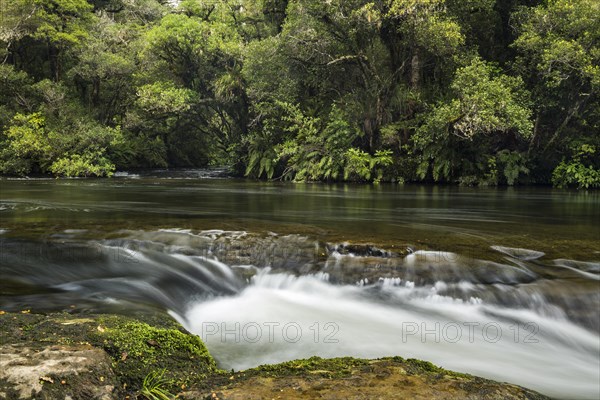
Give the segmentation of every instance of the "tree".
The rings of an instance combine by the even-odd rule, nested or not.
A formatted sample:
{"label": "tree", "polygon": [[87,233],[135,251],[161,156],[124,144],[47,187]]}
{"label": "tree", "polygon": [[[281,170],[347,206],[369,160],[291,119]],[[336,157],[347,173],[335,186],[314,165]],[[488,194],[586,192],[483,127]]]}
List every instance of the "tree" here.
{"label": "tree", "polygon": [[[143,52],[144,61],[148,67],[148,73],[139,77],[137,105],[147,118],[140,119],[154,131],[159,133],[167,147],[169,161],[177,165],[205,165],[210,158],[226,157],[228,147],[239,138],[246,126],[245,95],[241,81],[241,67],[239,59],[241,54],[241,40],[236,30],[224,23],[181,14],[168,14],[145,35],[146,46]],[[140,125],[132,129],[142,129]]]}
{"label": "tree", "polygon": [[501,160],[510,162],[507,179],[510,184],[514,183],[514,168],[526,172],[520,156],[507,157],[502,150],[519,151],[519,143],[529,139],[533,128],[531,118],[529,95],[521,79],[504,75],[496,68],[476,57],[468,66],[458,69],[451,87],[453,94],[452,98],[437,105],[429,112],[423,115],[424,122],[414,139],[416,150],[423,153],[419,172],[421,179],[425,178],[430,170],[435,181],[456,179],[462,175],[473,175],[475,182],[485,174],[485,168],[489,166],[489,157],[497,152]]}
{"label": "tree", "polygon": [[31,36],[34,40],[38,40],[47,48],[48,60],[50,67],[50,77],[57,82],[61,79],[62,69],[66,51],[81,44],[88,36],[87,24],[93,20],[92,7],[86,0],[33,0],[34,9],[33,16],[30,21],[34,26]]}
{"label": "tree", "polygon": [[561,149],[569,148],[569,142],[574,139],[578,140],[588,132],[593,135],[588,140],[595,140],[593,132],[598,132],[600,120],[598,120],[600,81],[600,3],[593,0],[551,0],[546,3],[532,8],[524,8],[516,15],[519,35],[514,44],[520,55],[517,65],[532,89],[536,106],[536,121],[534,133],[531,139],[531,151],[539,151],[543,154],[552,151],[562,153]]}
{"label": "tree", "polygon": [[[13,0],[1,2],[0,44],[0,163],[4,172],[71,174],[110,174],[113,168],[229,165],[237,174],[270,179],[381,181],[447,181],[465,184],[513,184],[531,182],[589,186],[596,171],[595,150],[600,148],[600,65],[599,2],[591,0],[186,0]],[[37,151],[34,143],[49,145]],[[32,154],[24,150],[30,142]]]}

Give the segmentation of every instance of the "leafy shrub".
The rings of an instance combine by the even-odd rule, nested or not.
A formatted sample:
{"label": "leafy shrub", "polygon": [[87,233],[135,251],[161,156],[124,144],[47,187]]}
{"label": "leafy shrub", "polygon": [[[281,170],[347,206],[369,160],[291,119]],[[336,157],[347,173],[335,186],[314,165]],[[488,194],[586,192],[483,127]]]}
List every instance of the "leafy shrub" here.
{"label": "leafy shrub", "polygon": [[0,168],[3,173],[11,174],[24,175],[30,172],[36,163],[42,171],[49,165],[55,149],[50,145],[50,140],[55,134],[47,129],[45,118],[41,113],[34,113],[26,115],[18,113],[14,117],[12,123],[5,132],[5,136],[7,140],[6,146],[3,150]]}
{"label": "leafy shrub", "polygon": [[61,176],[71,177],[110,176],[114,173],[115,167],[108,159],[102,156],[102,153],[98,152],[84,155],[75,154],[65,157],[60,158],[51,165],[49,169],[54,175]]}
{"label": "leafy shrub", "polygon": [[376,151],[375,155],[371,155],[361,150],[355,148],[351,148],[346,153],[346,163],[344,169],[344,179],[347,180],[362,180],[378,182],[383,178],[383,168],[392,164],[392,150],[382,150]]}
{"label": "leafy shrub", "polygon": [[552,182],[555,187],[563,187],[576,186],[579,188],[596,188],[600,187],[600,169],[593,165],[592,161],[596,151],[595,146],[584,144],[577,148],[572,158],[568,161],[563,160],[554,170],[552,176]]}
{"label": "leafy shrub", "polygon": [[520,174],[529,174],[529,169],[525,165],[526,160],[524,155],[518,152],[512,152],[508,150],[503,150],[497,153],[497,157],[498,163],[504,166],[503,172],[507,185],[512,186],[517,181]]}
{"label": "leafy shrub", "polygon": [[284,119],[288,124],[286,130],[294,136],[276,149],[279,160],[284,160],[286,165],[286,178],[292,178],[297,181],[316,180],[338,180],[344,170],[345,154],[358,134],[358,131],[349,124],[340,110],[334,106],[328,116],[327,120],[322,122],[321,118],[304,115],[298,106],[289,105]]}
{"label": "leafy shrub", "polygon": [[243,145],[247,148],[248,160],[246,166],[245,175],[259,178],[265,176],[269,179],[273,178],[277,165],[277,160],[278,156],[274,148],[280,144],[282,139],[280,134],[285,128],[283,121],[286,110],[291,106],[287,103],[279,102],[263,102],[255,105],[255,112],[262,116],[255,121],[252,132],[244,140]]}
{"label": "leafy shrub", "polygon": [[93,122],[85,120],[58,120],[61,131],[53,127],[56,121],[49,122],[46,116],[40,112],[28,114],[17,113],[14,117],[11,124],[4,132],[5,139],[0,154],[0,172],[8,174],[26,175],[32,172],[46,173],[50,172],[56,175],[65,176],[110,176],[115,168],[114,164],[110,161],[107,154],[113,149],[120,147],[123,143],[123,138],[119,127],[115,128],[105,127]]}

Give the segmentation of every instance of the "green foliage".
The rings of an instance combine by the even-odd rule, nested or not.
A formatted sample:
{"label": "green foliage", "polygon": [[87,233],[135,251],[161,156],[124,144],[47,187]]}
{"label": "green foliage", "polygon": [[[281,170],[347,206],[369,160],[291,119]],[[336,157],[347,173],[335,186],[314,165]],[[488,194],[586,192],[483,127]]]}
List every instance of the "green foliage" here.
{"label": "green foliage", "polygon": [[[493,186],[498,185],[499,181],[499,175],[496,157],[489,157],[487,161],[487,170],[484,174],[484,176],[480,183],[480,184]],[[469,186],[474,185],[478,182],[477,177],[472,176],[470,177],[460,177],[461,184]]]}
{"label": "green foliage", "polygon": [[110,176],[116,167],[105,156],[105,152],[112,146],[119,146],[121,142],[121,133],[119,129],[105,128],[93,123],[76,123],[71,127],[72,131],[67,134],[57,132],[48,122],[42,113],[34,113],[26,115],[16,114],[10,126],[5,132],[5,146],[0,154],[0,171],[7,174],[24,175],[33,172],[43,173],[50,172],[58,176]]}
{"label": "green foliage", "polygon": [[32,37],[45,40],[59,47],[65,47],[79,44],[87,37],[88,33],[84,24],[91,19],[92,15],[90,12],[93,7],[85,0],[34,0],[35,14],[35,18],[37,25],[36,30]]}
{"label": "green foliage", "polygon": [[241,137],[248,125],[245,97],[240,62],[242,43],[236,28],[222,20],[210,18],[204,19],[194,15],[197,11],[187,10],[188,2],[183,6],[191,15],[172,13],[165,16],[143,36],[144,45],[140,55],[148,70],[139,75],[135,105],[127,117],[129,130],[145,135],[149,132],[161,137],[166,147],[167,156],[165,161],[172,166],[200,166],[222,160],[229,162],[236,158],[227,152],[235,144],[241,142]]}
{"label": "green foliage", "polygon": [[593,164],[595,159],[597,165],[597,157],[595,158],[596,151],[596,147],[586,144],[582,144],[575,152],[569,161],[562,160],[554,170],[552,176],[552,181],[555,186],[560,187],[564,187],[575,186],[579,188],[600,188],[600,170],[599,166]]}
{"label": "green foliage", "polygon": [[171,82],[160,82],[160,81],[142,86],[138,89],[137,96],[137,105],[146,112],[154,115],[177,114],[187,111],[191,106],[195,97],[195,93],[191,90],[177,87]]}
{"label": "green foliage", "polygon": [[0,130],[2,130],[9,124],[16,112],[29,103],[32,92],[31,86],[33,82],[30,76],[23,71],[19,71],[10,65],[0,64],[0,89]]}
{"label": "green foliage", "polygon": [[57,176],[76,177],[105,176],[111,177],[115,169],[115,165],[110,162],[106,157],[103,157],[102,153],[96,152],[98,153],[87,153],[82,155],[76,154],[61,158],[53,162],[48,170]]}
{"label": "green foliage", "polygon": [[378,150],[373,156],[365,152],[355,148],[351,148],[346,153],[346,164],[344,170],[344,179],[349,180],[352,176],[353,180],[361,180],[370,181],[372,180],[376,183],[380,182],[383,177],[383,167],[386,167],[392,164],[392,150]]}
{"label": "green foliage", "polygon": [[252,374],[258,373],[262,376],[280,377],[285,376],[304,375],[308,373],[319,374],[329,378],[338,378],[350,375],[354,369],[363,367],[368,365],[370,361],[366,360],[348,357],[324,359],[316,356],[310,358],[290,361],[277,364],[262,365],[256,368],[249,370],[245,373]]}
{"label": "green foliage", "polygon": [[525,138],[530,137],[533,126],[529,107],[528,94],[523,88],[523,80],[501,74],[490,65],[475,57],[469,66],[458,69],[454,80],[451,86],[456,96],[451,102],[440,107],[439,111],[444,117],[450,132],[462,138],[470,139],[479,134],[502,133],[512,131]]}
{"label": "green foliage", "polygon": [[574,139],[580,139],[585,142],[594,141],[600,126],[600,58],[600,2],[593,0],[551,0],[534,7],[520,9],[514,16],[518,28],[519,34],[512,46],[519,51],[519,57],[514,61],[515,68],[523,77],[531,82],[532,92],[535,96],[539,131],[530,147],[546,156],[554,152],[566,157],[569,144]]}
{"label": "green foliage", "polygon": [[288,101],[295,101],[298,95],[299,88],[300,84],[295,76],[294,71],[290,71],[290,67],[285,52],[283,39],[279,36],[262,39],[264,40],[254,41],[248,44],[245,49],[244,65],[242,72],[245,80],[250,83],[247,89],[249,97],[258,104],[269,100]]}
{"label": "green foliage", "polygon": [[246,176],[253,176],[259,178],[264,176],[268,179],[272,179],[275,170],[277,154],[276,154],[272,144],[272,138],[267,134],[254,134],[249,140],[248,150],[249,158],[245,173]]}
{"label": "green foliage", "polygon": [[46,168],[50,162],[53,149],[49,141],[50,137],[56,136],[56,134],[47,130],[44,117],[40,112],[28,115],[16,114],[13,120],[13,124],[9,127],[5,133],[8,140],[8,146],[4,149],[2,169],[4,173],[10,173],[22,175],[30,172],[33,163],[39,164],[42,169]]}
{"label": "green foliage", "polygon": [[[157,389],[164,394],[178,386],[205,378],[208,374],[217,371],[215,362],[208,352],[201,340],[196,336],[184,333],[176,329],[159,328],[135,321],[122,321],[114,319],[110,319],[106,321],[106,327],[97,333],[98,340],[113,359],[113,368],[130,389],[141,390],[145,385],[147,389],[155,388],[153,395],[157,395]],[[195,368],[189,369],[190,363],[194,364]],[[163,368],[158,373],[156,368]]]}
{"label": "green foliage", "polygon": [[172,382],[164,377],[165,373],[165,369],[161,370],[156,370],[151,372],[144,378],[140,392],[140,394],[150,400],[171,400],[176,397],[166,389],[167,386],[172,386]]}
{"label": "green foliage", "polygon": [[287,166],[284,172],[284,178],[293,179],[297,181],[330,180],[336,180],[341,176],[344,166],[345,153],[358,134],[345,120],[339,110],[335,107],[331,110],[328,120],[324,122],[319,118],[307,116],[296,106],[286,105],[287,115],[283,118],[287,125],[285,129],[292,134],[292,138],[288,140],[276,149],[278,160],[283,160]]}
{"label": "green foliage", "polygon": [[600,4],[594,0],[551,0],[544,4],[530,9],[523,9],[519,15],[522,22],[520,28],[522,33],[514,43],[515,47],[525,52],[527,57],[537,64],[531,66],[545,79],[541,82],[549,87],[570,87],[574,83],[585,85],[594,90],[600,89],[600,50],[598,42],[600,38],[600,22],[598,18],[600,11]]}
{"label": "green foliage", "polygon": [[523,154],[516,152],[512,152],[507,150],[503,150],[497,153],[498,164],[505,166],[503,171],[506,182],[506,184],[510,186],[514,185],[517,181],[520,174],[528,174],[529,170],[526,166],[526,160]]}
{"label": "green foliage", "polygon": [[146,34],[147,46],[146,51],[161,60],[174,75],[179,78],[186,87],[201,90],[206,90],[207,79],[213,79],[215,75],[219,74],[223,64],[230,57],[239,53],[240,43],[236,32],[224,23],[203,21],[197,18],[179,14],[168,14],[162,19],[160,24],[152,29]]}
{"label": "green foliage", "polygon": [[245,175],[259,178],[264,176],[268,179],[273,178],[277,165],[277,153],[275,149],[281,142],[281,132],[285,129],[283,121],[288,104],[279,102],[272,103],[268,102],[262,102],[255,105],[255,110],[261,117],[256,119],[252,130],[244,139],[244,144],[247,149],[247,154],[248,160],[246,163]]}
{"label": "green foliage", "polygon": [[468,66],[458,69],[451,86],[453,98],[438,104],[422,116],[424,122],[413,137],[415,152],[420,155],[420,162],[417,174],[422,180],[430,175],[434,181],[459,179],[463,182],[471,184],[481,180],[488,184],[497,184],[499,180],[496,171],[496,161],[505,166],[504,173],[507,184],[513,185],[520,172],[527,173],[519,153],[507,148],[498,153],[498,159],[491,162],[482,162],[485,155],[494,152],[494,148],[487,148],[491,139],[494,143],[503,140],[503,136],[523,141],[529,139],[533,127],[529,106],[528,93],[524,90],[522,80],[502,74],[492,66],[475,57]]}
{"label": "green foliage", "polygon": [[378,181],[383,180],[453,182],[472,185],[509,185],[534,182],[593,187],[597,165],[587,156],[572,154],[570,147],[584,143],[597,148],[600,118],[600,3],[594,0],[502,1],[488,0],[278,0],[166,1],[4,0],[0,28],[0,173],[10,174],[48,173],[63,176],[109,176],[115,168],[158,167],[194,167],[228,164],[241,175],[265,179]]}
{"label": "green foliage", "polygon": [[452,54],[458,47],[464,43],[464,37],[461,31],[461,27],[451,16],[448,12],[445,0],[392,0],[389,12],[389,16],[403,20],[400,29],[412,37],[416,45],[435,53],[446,55]]}

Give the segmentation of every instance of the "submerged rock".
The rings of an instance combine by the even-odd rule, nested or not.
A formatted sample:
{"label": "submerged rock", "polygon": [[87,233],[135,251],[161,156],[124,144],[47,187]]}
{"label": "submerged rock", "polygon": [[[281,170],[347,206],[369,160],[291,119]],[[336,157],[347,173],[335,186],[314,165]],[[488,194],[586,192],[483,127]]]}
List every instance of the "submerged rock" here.
{"label": "submerged rock", "polygon": [[515,248],[493,245],[495,246],[490,246],[490,248],[499,252],[507,255],[510,257],[525,261],[535,260],[544,256],[546,254],[543,252],[521,248]]}
{"label": "submerged rock", "polygon": [[600,262],[588,262],[572,260],[564,259],[554,259],[554,264],[559,267],[565,268],[575,272],[589,279],[600,280]]}

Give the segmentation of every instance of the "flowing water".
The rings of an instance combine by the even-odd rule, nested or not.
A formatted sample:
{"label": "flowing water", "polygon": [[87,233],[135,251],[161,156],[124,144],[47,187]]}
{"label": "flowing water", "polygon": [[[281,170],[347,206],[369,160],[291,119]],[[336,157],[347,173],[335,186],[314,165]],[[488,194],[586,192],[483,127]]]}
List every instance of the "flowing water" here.
{"label": "flowing water", "polygon": [[518,384],[558,398],[600,398],[600,194],[536,188],[504,189],[382,185],[376,186],[266,183],[225,179],[207,171],[180,171],[176,173],[123,174],[110,180],[0,180],[0,307],[5,310],[59,310],[66,309],[122,312],[151,307],[167,311],[188,329],[202,337],[222,368],[239,370],[263,364],[313,356],[353,356],[369,358],[398,355],[431,361],[445,368]]}

